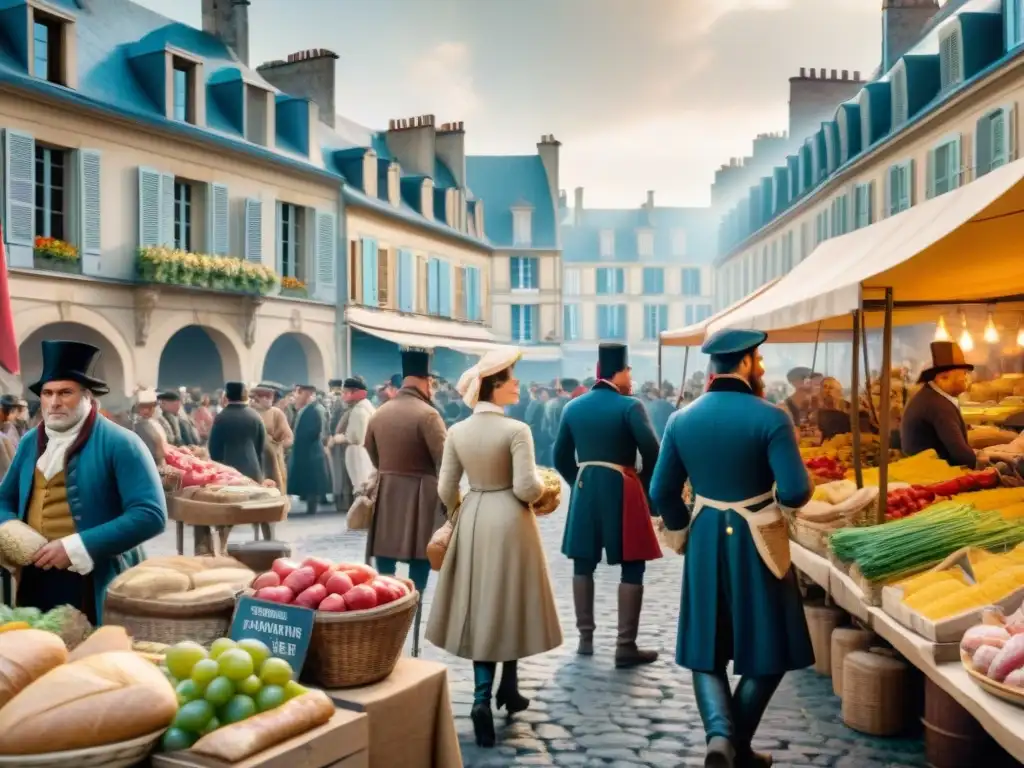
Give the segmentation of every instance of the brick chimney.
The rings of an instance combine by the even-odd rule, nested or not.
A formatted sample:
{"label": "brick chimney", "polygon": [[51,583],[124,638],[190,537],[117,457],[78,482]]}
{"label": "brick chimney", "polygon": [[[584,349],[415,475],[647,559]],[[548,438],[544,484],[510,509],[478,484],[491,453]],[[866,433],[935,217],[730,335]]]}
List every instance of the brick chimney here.
{"label": "brick chimney", "polygon": [[336,62],[339,57],[332,51],[325,49],[314,49],[297,52],[289,55],[286,60],[277,60],[261,64],[256,71],[272,85],[289,95],[308,99],[317,105],[319,109],[320,121],[334,128],[336,120],[335,98],[336,84]]}
{"label": "brick chimney", "polygon": [[648,190],[647,194],[645,207],[649,210],[655,208],[654,197],[655,194],[653,190]]}
{"label": "brick chimney", "polygon": [[435,134],[435,152],[437,156],[448,168],[451,172],[457,187],[466,188],[465,128],[462,121],[441,124]]}
{"label": "brick chimney", "polygon": [[584,187],[577,187],[575,190],[575,195],[573,215],[573,222],[574,226],[580,226],[582,222],[584,210]]}
{"label": "brick chimney", "polygon": [[203,31],[217,37],[230,48],[244,65],[249,66],[249,37],[248,8],[251,0],[202,0],[202,17]]}
{"label": "brick chimney", "polygon": [[[550,197],[553,206],[557,206],[557,202],[559,198],[560,182],[559,176],[560,170],[560,151],[561,143],[552,134],[542,136],[537,145],[537,150],[544,168],[549,183]],[[557,218],[557,207],[555,211]]]}
{"label": "brick chimney", "polygon": [[887,72],[912,46],[918,42],[927,23],[939,10],[938,0],[883,0],[882,73]]}
{"label": "brick chimney", "polygon": [[436,146],[435,115],[421,115],[415,117],[390,120],[386,138],[387,147],[395,158],[405,170],[411,173],[435,178]]}

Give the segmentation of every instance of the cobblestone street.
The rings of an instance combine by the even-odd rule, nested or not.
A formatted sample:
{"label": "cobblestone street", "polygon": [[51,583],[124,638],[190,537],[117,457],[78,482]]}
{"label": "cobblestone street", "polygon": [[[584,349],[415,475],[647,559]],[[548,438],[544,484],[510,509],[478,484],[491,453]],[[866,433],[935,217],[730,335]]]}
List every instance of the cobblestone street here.
{"label": "cobblestone street", "polygon": [[[472,664],[424,644],[423,657],[446,662],[466,768],[490,766],[579,766],[660,767],[703,765],[704,739],[688,673],[673,663],[681,574],[682,558],[667,557],[648,566],[640,646],[659,649],[663,656],[650,667],[625,671],[613,669],[618,570],[604,566],[598,571],[596,655],[589,659],[574,655],[576,640],[571,590],[571,564],[558,552],[565,518],[564,509],[540,521],[566,640],[561,649],[520,663],[521,689],[532,701],[529,709],[506,722],[503,715],[496,717],[500,745],[491,751],[474,746],[469,714],[472,698]],[[788,675],[766,715],[754,747],[772,752],[777,766],[833,766],[837,768],[874,768],[925,765],[920,739],[873,739],[848,730],[841,722],[839,700],[833,695],[830,680],[809,670]],[[278,538],[292,542],[294,554],[363,561],[364,534],[348,532],[341,516],[322,514],[310,520],[300,510],[277,533]],[[173,527],[147,547],[149,554],[170,554],[174,550]],[[252,535],[247,527],[234,533],[243,539]],[[428,611],[432,595],[432,587],[425,598]]]}

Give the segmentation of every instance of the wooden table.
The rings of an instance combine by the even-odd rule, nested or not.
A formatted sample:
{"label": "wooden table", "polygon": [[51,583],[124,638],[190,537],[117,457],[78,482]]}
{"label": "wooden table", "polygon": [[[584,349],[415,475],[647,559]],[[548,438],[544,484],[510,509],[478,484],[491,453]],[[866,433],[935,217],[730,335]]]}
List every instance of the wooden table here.
{"label": "wooden table", "polygon": [[849,577],[843,574],[826,559],[791,541],[792,560],[795,567],[824,588],[836,604],[857,618],[869,629],[888,642],[903,656],[968,711],[1001,746],[1016,759],[1024,764],[1024,709],[1003,701],[989,694],[972,681],[959,660],[958,650],[955,661],[948,661],[949,644],[937,644],[918,635],[879,608],[866,605],[860,590]]}
{"label": "wooden table", "polygon": [[[175,522],[177,553],[183,556],[185,543],[185,525],[194,526],[194,555],[225,554],[230,531],[236,525],[253,525],[255,539],[259,541],[261,528],[264,528],[264,539],[273,539],[272,525],[285,519],[290,507],[290,500],[287,496],[226,504],[211,503],[169,495],[168,500],[168,519]],[[212,536],[211,529],[216,530],[218,534],[216,538]]]}

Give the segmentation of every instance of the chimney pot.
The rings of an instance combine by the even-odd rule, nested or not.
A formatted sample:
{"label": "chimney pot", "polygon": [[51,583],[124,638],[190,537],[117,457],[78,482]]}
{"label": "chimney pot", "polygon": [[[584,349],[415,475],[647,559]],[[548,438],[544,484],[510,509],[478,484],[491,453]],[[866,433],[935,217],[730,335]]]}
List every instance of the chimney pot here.
{"label": "chimney pot", "polygon": [[861,75],[860,71],[855,71],[854,70],[853,75],[854,80],[860,81],[861,77]]}
{"label": "chimney pot", "polygon": [[844,69],[841,74],[842,76],[842,80],[845,81],[849,80],[849,71]]}
{"label": "chimney pot", "polygon": [[809,73],[809,79],[816,79],[816,72],[817,72],[815,68],[810,68]]}
{"label": "chimney pot", "polygon": [[654,209],[654,190],[647,190],[647,199],[646,204],[648,209]]}
{"label": "chimney pot", "polygon": [[805,79],[806,75],[806,68],[801,66],[800,71],[800,77]]}
{"label": "chimney pot", "polygon": [[832,69],[831,72],[831,79],[834,80],[838,79],[838,74],[836,69]]}

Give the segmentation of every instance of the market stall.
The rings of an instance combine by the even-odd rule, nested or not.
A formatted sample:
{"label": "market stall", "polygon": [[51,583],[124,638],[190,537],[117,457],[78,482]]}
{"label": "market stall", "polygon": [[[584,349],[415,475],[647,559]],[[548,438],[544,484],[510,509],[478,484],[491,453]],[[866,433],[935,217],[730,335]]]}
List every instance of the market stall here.
{"label": "market stall", "polygon": [[[858,420],[852,420],[852,468],[838,467],[844,480],[823,476],[814,501],[798,513],[793,523],[795,565],[864,627],[881,638],[932,681],[926,702],[926,743],[933,764],[953,765],[950,761],[935,763],[952,737],[927,719],[939,709],[964,711],[1019,760],[1024,759],[1021,725],[1024,713],[1024,527],[1021,489],[997,471],[975,472],[946,464],[932,451],[905,458],[889,455],[891,384],[879,390],[878,468],[867,468]],[[958,333],[969,341],[969,328],[985,325],[985,341],[996,344],[1001,336],[1024,343],[1024,265],[1017,254],[1024,198],[1024,161],[1013,162],[963,187],[847,235],[823,243],[785,278],[707,327],[709,334],[726,327],[759,329],[769,333],[851,329],[853,389],[860,391],[861,346],[868,328],[882,329],[881,372],[892,371],[892,327],[935,323],[937,339]],[[994,386],[1005,399],[1016,396],[1017,382],[1012,377]],[[884,689],[879,673],[868,675],[860,657],[859,680]],[[857,497],[872,488],[877,502]]]}

